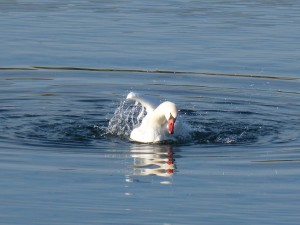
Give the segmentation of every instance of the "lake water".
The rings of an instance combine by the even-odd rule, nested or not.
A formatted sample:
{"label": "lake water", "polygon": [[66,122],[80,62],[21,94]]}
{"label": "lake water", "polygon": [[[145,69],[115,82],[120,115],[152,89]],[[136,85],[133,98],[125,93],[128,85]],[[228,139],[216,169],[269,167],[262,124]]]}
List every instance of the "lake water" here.
{"label": "lake water", "polygon": [[[300,218],[300,74],[300,41],[300,1],[178,1],[49,1],[23,0],[19,1],[0,1],[0,182],[0,224],[186,224],[299,224]],[[182,131],[184,136],[171,142],[156,144],[141,144],[130,141],[129,136],[138,107],[125,98],[130,91],[138,91],[161,101],[168,100],[175,102],[180,110],[180,118],[186,126]]]}

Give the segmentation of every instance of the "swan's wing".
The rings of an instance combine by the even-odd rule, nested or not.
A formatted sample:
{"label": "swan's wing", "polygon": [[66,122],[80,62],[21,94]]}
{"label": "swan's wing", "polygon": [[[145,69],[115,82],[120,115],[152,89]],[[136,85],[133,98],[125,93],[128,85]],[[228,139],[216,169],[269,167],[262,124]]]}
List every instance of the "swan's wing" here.
{"label": "swan's wing", "polygon": [[146,108],[147,113],[149,113],[153,112],[158,105],[158,102],[155,102],[151,97],[136,93],[137,92],[130,92],[127,96],[126,100],[127,99],[129,99],[134,100],[138,102],[144,107]]}

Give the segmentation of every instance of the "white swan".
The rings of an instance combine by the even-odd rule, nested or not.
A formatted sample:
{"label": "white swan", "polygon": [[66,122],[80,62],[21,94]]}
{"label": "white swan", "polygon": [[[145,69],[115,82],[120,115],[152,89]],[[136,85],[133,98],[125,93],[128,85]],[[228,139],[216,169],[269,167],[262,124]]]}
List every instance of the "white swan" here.
{"label": "white swan", "polygon": [[[130,133],[130,138],[134,141],[145,143],[151,143],[170,139],[172,134],[174,133],[174,126],[176,121],[178,109],[174,103],[167,101],[160,104],[155,104],[151,99],[133,92],[130,92],[127,97],[127,99],[134,100],[142,105],[142,107],[146,109],[147,114],[143,119],[140,126],[132,130],[131,135]],[[142,111],[140,115],[144,112]]]}

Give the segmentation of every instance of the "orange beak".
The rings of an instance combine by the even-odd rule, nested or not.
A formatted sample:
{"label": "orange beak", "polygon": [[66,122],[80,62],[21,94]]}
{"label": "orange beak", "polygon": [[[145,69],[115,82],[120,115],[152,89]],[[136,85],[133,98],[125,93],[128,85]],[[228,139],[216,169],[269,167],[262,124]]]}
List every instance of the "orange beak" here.
{"label": "orange beak", "polygon": [[174,128],[175,120],[173,116],[171,115],[168,121],[168,128],[169,134],[173,134],[174,132]]}

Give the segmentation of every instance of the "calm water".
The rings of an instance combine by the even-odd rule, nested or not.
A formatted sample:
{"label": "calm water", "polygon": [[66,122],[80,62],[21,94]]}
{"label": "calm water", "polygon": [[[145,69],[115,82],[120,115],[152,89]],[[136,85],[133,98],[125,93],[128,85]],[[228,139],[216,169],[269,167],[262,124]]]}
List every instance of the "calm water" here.
{"label": "calm water", "polygon": [[[249,3],[230,1],[100,1],[44,1],[0,1],[0,133],[0,224],[199,224],[298,224],[300,220],[300,179],[300,109],[299,43],[300,29],[299,1],[253,1]],[[128,137],[138,108],[124,99],[130,91],[138,91],[163,101],[167,99],[175,102],[180,110],[180,117],[185,124],[184,137],[172,142],[160,144],[140,144],[129,141]],[[97,68],[97,71],[73,69],[80,68]],[[154,72],[154,70],[167,70],[172,72]],[[102,69],[109,68],[115,72]]]}

